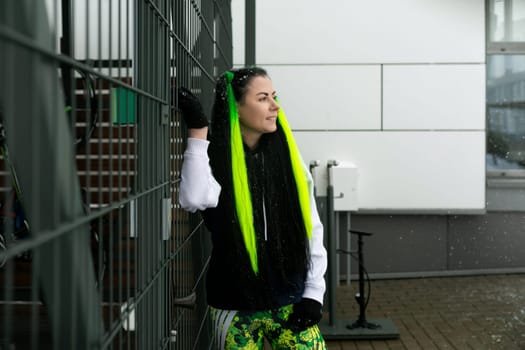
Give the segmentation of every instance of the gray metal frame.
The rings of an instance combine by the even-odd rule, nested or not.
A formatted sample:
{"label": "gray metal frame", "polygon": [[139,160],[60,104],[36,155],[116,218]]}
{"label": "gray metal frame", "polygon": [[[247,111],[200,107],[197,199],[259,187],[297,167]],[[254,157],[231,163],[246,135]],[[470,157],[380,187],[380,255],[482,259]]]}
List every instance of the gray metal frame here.
{"label": "gray metal frame", "polygon": [[[494,170],[487,170],[487,210],[491,212],[520,211],[525,211],[525,205],[522,199],[525,192],[525,171],[521,169],[514,170],[510,169],[496,169]],[[486,46],[487,60],[494,55],[525,55],[525,42],[495,41],[491,41],[490,35],[491,17],[491,0],[486,0],[485,4],[486,14],[486,34],[487,41]],[[504,0],[503,4],[506,17],[511,17],[512,9],[512,3]],[[507,35],[511,32],[510,22],[507,21],[505,31]],[[488,104],[486,109],[487,119],[489,116],[489,108],[495,106]],[[513,102],[513,106],[519,106],[519,103]],[[487,120],[487,134],[489,131],[489,124]]]}
{"label": "gray metal frame", "polygon": [[[210,110],[216,76],[232,66],[231,1],[165,0],[114,0],[109,8],[102,9],[104,2],[98,1],[98,14],[86,11],[86,21],[109,18],[107,34],[96,28],[86,28],[85,58],[74,57],[81,44],[73,41],[80,22],[74,15],[76,6],[91,6],[97,2],[55,0],[54,7],[64,9],[65,43],[59,53],[51,30],[60,20],[49,23],[44,1],[8,0],[0,4],[0,112],[6,137],[0,175],[0,193],[4,199],[11,191],[13,180],[17,180],[17,191],[29,228],[27,236],[20,237],[16,220],[24,217],[2,200],[0,210],[2,232],[0,256],[0,348],[61,349],[209,349],[212,343],[203,277],[209,260],[210,242],[199,215],[190,215],[178,206],[178,186],[186,132],[177,110],[176,87],[190,87],[201,99],[206,110]],[[75,145],[76,135],[90,135],[85,144]],[[108,42],[108,53],[102,54],[103,42]],[[99,45],[94,51],[89,42]]]}

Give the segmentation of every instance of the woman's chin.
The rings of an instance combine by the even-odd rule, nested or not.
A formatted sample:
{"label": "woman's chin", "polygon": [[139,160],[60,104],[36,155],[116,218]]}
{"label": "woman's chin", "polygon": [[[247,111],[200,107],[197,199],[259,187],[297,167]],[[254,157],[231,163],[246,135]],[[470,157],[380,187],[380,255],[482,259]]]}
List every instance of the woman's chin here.
{"label": "woman's chin", "polygon": [[276,131],[277,129],[277,124],[275,121],[273,124],[268,126],[266,132],[268,133],[272,133]]}
{"label": "woman's chin", "polygon": [[277,127],[272,127],[274,128],[266,128],[268,129],[264,132],[267,133],[273,133],[277,131]]}

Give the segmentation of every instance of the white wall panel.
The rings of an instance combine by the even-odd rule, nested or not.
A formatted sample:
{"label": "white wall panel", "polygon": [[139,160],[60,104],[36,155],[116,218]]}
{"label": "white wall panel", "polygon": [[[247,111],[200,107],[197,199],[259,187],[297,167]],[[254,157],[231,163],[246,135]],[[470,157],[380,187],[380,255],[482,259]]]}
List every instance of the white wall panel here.
{"label": "white wall panel", "polygon": [[383,126],[385,130],[392,129],[432,129],[459,130],[457,129],[478,130],[484,129],[485,123],[485,64],[467,64],[460,65],[385,65],[383,72]]}
{"label": "white wall panel", "polygon": [[325,0],[321,2],[317,0],[257,0],[256,45],[257,63],[263,65],[293,63],[333,63],[460,62],[484,62],[484,0]]}
{"label": "white wall panel", "polygon": [[[256,62],[268,70],[306,161],[320,160],[323,165],[316,170],[319,194],[324,195],[326,190],[326,161],[332,159],[355,164],[358,168],[357,199],[360,210],[381,211],[432,212],[481,210],[485,209],[485,47],[484,0],[326,0],[322,2],[311,0],[265,0],[257,2]],[[234,18],[234,50],[244,47],[240,39],[244,29]],[[235,63],[240,64],[245,50],[235,54]],[[241,6],[242,0],[232,0],[232,7]]]}
{"label": "white wall panel", "polygon": [[232,18],[232,33],[233,55],[233,61],[234,65],[239,66],[243,66],[245,62],[245,0],[231,0]]}
{"label": "white wall panel", "polygon": [[484,153],[485,133],[481,131],[469,132],[301,132],[295,132],[295,137],[304,159],[308,163],[312,160],[321,160],[321,166],[315,170],[318,194],[322,195],[326,194],[326,162],[330,159],[352,163],[357,166],[358,178],[357,188],[358,208],[369,210],[426,210],[440,212],[444,210],[482,210],[485,206],[485,174]]}
{"label": "white wall panel", "polygon": [[339,129],[368,130],[379,130],[381,126],[381,74],[379,65],[303,66],[266,66],[285,112],[292,128],[297,129],[335,130]]}

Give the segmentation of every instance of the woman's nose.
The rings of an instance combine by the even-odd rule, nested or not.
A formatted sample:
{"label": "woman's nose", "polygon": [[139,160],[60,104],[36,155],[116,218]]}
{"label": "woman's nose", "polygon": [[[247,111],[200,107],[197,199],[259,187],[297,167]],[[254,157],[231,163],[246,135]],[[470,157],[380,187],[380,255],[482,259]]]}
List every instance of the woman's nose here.
{"label": "woman's nose", "polygon": [[277,111],[280,107],[276,100],[272,99],[271,109],[274,110],[276,109]]}

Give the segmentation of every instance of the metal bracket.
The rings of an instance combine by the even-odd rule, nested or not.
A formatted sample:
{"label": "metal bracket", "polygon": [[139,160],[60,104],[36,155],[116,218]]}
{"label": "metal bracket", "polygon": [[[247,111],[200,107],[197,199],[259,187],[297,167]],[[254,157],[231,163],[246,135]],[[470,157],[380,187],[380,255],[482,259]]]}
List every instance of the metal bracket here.
{"label": "metal bracket", "polygon": [[162,105],[161,108],[161,125],[168,125],[169,123],[169,112],[170,110],[169,105]]}
{"label": "metal bracket", "polygon": [[320,161],[318,160],[312,160],[311,162],[310,160],[309,169],[310,173],[312,173],[313,169],[319,166],[320,165]]}
{"label": "metal bracket", "polygon": [[327,167],[330,168],[334,166],[340,165],[338,164],[340,163],[336,160],[328,160],[327,163]]}

